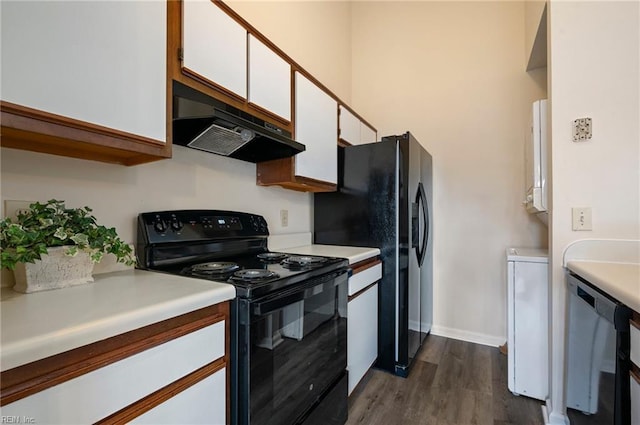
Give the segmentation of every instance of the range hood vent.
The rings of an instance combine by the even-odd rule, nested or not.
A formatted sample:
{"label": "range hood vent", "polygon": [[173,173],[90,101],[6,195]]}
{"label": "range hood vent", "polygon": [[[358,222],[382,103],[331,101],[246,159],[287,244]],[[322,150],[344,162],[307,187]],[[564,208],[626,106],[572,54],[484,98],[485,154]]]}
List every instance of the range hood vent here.
{"label": "range hood vent", "polygon": [[187,87],[174,81],[173,128],[173,143],[208,152],[254,163],[283,158],[290,157],[305,150],[305,146],[291,139],[289,132]]}

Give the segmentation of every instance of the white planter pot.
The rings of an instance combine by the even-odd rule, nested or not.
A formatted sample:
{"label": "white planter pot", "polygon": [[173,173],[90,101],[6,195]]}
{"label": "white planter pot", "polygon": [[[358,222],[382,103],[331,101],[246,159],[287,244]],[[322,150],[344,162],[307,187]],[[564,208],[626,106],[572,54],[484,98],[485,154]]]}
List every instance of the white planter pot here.
{"label": "white planter pot", "polygon": [[91,260],[89,254],[83,251],[79,251],[75,257],[65,255],[67,247],[63,246],[48,248],[48,254],[42,256],[42,260],[36,260],[35,263],[19,263],[14,270],[14,274],[16,283],[13,289],[18,292],[24,293],[28,293],[61,288],[83,284],[93,281],[92,273],[94,264]]}

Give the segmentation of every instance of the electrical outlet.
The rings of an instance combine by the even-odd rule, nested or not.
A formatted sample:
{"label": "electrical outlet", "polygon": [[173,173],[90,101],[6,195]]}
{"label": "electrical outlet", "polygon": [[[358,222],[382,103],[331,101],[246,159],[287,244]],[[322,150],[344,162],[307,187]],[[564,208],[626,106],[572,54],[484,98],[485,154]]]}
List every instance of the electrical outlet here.
{"label": "electrical outlet", "polygon": [[592,216],[590,207],[583,207],[579,208],[572,208],[572,230],[577,231],[588,231],[592,230]]}
{"label": "electrical outlet", "polygon": [[281,211],[280,209],[281,226],[283,227],[287,227],[288,225],[288,210],[284,209],[282,209]]}
{"label": "electrical outlet", "polygon": [[35,201],[8,200],[4,200],[4,214],[5,218],[10,218],[14,221],[17,217],[19,211],[29,209],[30,204],[37,202]]}

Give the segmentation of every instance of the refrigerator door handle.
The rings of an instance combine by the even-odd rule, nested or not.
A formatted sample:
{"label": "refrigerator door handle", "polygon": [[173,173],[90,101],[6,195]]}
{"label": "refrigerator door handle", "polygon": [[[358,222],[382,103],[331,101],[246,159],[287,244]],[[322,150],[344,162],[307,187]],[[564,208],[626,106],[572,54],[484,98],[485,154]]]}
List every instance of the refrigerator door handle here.
{"label": "refrigerator door handle", "polygon": [[[418,246],[418,241],[414,239],[415,241],[416,253],[419,266],[422,266],[425,257],[427,244],[428,240],[429,225],[428,212],[428,207],[426,202],[426,196],[423,184],[420,182],[417,190],[415,203],[422,208],[424,226],[423,231],[422,246]],[[417,228],[420,224],[416,222],[414,225],[414,234],[418,233]]]}

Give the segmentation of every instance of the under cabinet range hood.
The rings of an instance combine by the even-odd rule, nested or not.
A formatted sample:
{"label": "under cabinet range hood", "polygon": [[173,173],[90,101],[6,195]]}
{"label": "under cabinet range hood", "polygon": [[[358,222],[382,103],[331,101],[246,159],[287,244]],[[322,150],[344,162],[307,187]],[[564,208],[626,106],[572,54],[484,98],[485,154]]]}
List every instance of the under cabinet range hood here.
{"label": "under cabinet range hood", "polygon": [[247,113],[194,90],[174,81],[173,118],[173,143],[208,152],[254,163],[283,158],[290,157],[305,150],[305,146],[291,139],[291,134],[287,131]]}

